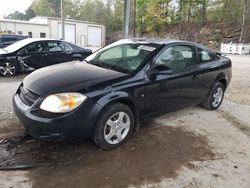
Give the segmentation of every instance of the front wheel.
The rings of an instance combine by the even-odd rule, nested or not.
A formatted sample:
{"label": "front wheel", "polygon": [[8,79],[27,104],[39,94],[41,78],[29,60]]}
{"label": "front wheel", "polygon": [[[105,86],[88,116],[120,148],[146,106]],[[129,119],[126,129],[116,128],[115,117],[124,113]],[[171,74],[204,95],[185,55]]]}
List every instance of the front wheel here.
{"label": "front wheel", "polygon": [[16,64],[9,62],[3,62],[5,63],[1,63],[0,66],[0,72],[1,76],[7,77],[12,76],[13,76],[17,73],[18,69],[18,66]]}
{"label": "front wheel", "polygon": [[224,96],[225,88],[223,84],[219,82],[217,82],[211,91],[207,100],[208,101],[206,101],[202,104],[203,106],[204,107],[209,110],[215,110],[219,108],[223,100]]}
{"label": "front wheel", "polygon": [[129,107],[123,104],[119,103],[113,103],[115,104],[108,105],[102,113],[99,118],[97,122],[96,129],[93,137],[93,141],[100,147],[106,150],[110,150],[118,147],[124,143],[134,128],[134,117],[133,113]]}

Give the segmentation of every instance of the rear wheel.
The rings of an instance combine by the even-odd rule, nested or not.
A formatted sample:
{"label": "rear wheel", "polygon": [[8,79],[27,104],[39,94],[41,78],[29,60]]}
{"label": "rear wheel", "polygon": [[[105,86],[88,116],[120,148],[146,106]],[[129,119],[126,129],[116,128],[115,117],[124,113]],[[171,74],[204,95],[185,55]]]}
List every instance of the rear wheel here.
{"label": "rear wheel", "polygon": [[18,66],[14,63],[8,62],[4,62],[0,64],[0,74],[5,77],[14,76],[18,71]]}
{"label": "rear wheel", "polygon": [[100,116],[97,123],[95,132],[93,137],[93,141],[100,147],[106,150],[114,149],[114,148],[118,147],[124,143],[133,130],[134,128],[134,116],[130,108],[127,106],[123,104],[119,103],[117,103],[107,106]]}
{"label": "rear wheel", "polygon": [[223,100],[224,96],[225,88],[223,84],[219,82],[217,82],[211,91],[207,100],[208,101],[206,101],[202,104],[203,106],[204,107],[209,110],[215,110],[219,108]]}

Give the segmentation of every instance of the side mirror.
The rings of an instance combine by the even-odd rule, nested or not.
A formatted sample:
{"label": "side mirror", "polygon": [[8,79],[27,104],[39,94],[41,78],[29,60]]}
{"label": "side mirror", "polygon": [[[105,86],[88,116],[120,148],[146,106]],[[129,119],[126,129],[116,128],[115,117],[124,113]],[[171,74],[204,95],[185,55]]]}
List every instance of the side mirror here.
{"label": "side mirror", "polygon": [[147,74],[149,79],[154,79],[158,76],[156,75],[169,75],[173,74],[173,72],[169,67],[164,65],[159,65],[155,64],[148,70]]}

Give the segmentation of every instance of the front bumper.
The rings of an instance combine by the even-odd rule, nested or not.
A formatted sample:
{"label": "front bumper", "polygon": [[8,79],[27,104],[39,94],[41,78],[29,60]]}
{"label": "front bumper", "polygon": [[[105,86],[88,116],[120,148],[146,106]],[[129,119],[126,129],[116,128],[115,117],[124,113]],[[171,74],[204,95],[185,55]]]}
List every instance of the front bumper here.
{"label": "front bumper", "polygon": [[67,139],[72,140],[86,140],[91,139],[95,126],[98,115],[101,110],[101,106],[88,99],[79,107],[73,111],[69,113],[65,114],[56,114],[58,115],[53,114],[53,117],[48,116],[46,117],[40,109],[35,108],[33,109],[34,105],[30,106],[25,105],[20,97],[18,93],[13,96],[13,108],[16,115],[28,134],[37,139],[48,140],[63,140]]}

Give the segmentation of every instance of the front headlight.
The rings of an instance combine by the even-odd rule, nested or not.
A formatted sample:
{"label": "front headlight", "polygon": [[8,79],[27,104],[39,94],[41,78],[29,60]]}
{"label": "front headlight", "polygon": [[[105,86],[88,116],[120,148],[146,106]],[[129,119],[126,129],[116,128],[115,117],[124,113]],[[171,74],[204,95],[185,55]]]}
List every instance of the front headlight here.
{"label": "front headlight", "polygon": [[42,110],[54,113],[64,113],[69,112],[73,110],[79,106],[82,102],[86,100],[87,97],[85,95],[78,93],[60,93],[58,94],[53,94],[46,97],[40,106],[40,110],[41,108]]}

